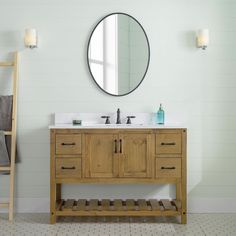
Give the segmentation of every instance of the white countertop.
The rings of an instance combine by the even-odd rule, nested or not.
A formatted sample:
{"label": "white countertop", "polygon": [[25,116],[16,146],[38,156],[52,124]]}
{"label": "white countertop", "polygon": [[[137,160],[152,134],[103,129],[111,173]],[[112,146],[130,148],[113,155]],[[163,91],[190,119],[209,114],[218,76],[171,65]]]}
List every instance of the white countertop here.
{"label": "white countertop", "polygon": [[131,125],[125,124],[100,124],[82,125],[63,124],[59,124],[55,125],[51,125],[50,124],[49,129],[160,129],[164,128],[167,129],[182,128],[186,128],[185,126],[174,124],[167,124],[163,125],[153,124],[129,124]]}
{"label": "white countertop", "polygon": [[[114,113],[55,113],[54,125],[50,125],[48,129],[161,129],[163,128],[168,129],[186,128],[183,122],[179,122],[179,120],[175,118],[166,120],[165,125],[160,125],[156,124],[156,113],[121,113],[121,120],[122,124],[115,124],[116,122],[117,114],[113,112]],[[111,124],[105,124],[105,120],[100,117],[104,115],[110,116],[110,120]],[[134,115],[136,119],[132,119],[132,124],[126,124],[128,115]],[[82,125],[72,125],[73,120],[82,120]]]}

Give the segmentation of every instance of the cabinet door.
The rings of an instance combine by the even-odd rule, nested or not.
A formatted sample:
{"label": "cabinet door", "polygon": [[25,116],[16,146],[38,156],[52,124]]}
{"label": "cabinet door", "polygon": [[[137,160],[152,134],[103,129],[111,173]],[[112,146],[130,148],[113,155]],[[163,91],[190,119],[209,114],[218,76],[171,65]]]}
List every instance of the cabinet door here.
{"label": "cabinet door", "polygon": [[145,178],[152,177],[152,172],[151,170],[153,161],[152,148],[152,139],[150,134],[140,133],[126,133],[128,134],[123,134],[119,136],[119,142],[120,162],[120,177],[131,177],[129,178],[136,177]]}
{"label": "cabinet door", "polygon": [[85,177],[104,178],[108,178],[117,177],[118,173],[119,164],[118,163],[118,152],[117,154],[118,146],[118,137],[113,134],[98,134],[95,133],[91,134],[86,134],[85,137]]}

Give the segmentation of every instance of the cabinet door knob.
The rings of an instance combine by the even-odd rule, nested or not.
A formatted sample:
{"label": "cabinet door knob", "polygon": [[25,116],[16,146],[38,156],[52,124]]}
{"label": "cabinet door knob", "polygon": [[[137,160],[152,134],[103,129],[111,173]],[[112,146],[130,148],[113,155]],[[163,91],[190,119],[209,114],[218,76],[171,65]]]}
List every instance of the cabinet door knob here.
{"label": "cabinet door knob", "polygon": [[76,144],[77,143],[72,142],[74,143],[61,143],[62,146],[72,146]]}
{"label": "cabinet door knob", "polygon": [[174,167],[163,167],[162,165],[161,169],[165,169],[172,170],[177,168]]}
{"label": "cabinet door knob", "polygon": [[174,142],[168,142],[170,143],[166,142],[168,143],[162,142],[161,144],[162,146],[166,145],[171,146],[172,145],[176,145],[176,143]]}
{"label": "cabinet door knob", "polygon": [[68,170],[66,169],[71,170],[73,170],[77,168],[74,166],[70,167],[66,167],[62,166],[61,169],[64,170]]}

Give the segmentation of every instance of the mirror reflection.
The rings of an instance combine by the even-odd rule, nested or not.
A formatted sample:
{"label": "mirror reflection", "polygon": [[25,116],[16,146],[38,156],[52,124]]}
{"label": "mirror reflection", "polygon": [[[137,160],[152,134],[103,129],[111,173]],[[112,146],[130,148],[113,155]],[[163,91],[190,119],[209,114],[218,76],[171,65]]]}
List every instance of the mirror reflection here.
{"label": "mirror reflection", "polygon": [[146,73],[148,67],[150,54],[149,43],[145,32],[141,25],[132,17],[123,13],[115,13],[108,16],[101,20],[93,31],[90,38],[88,46],[88,63],[91,74],[95,81],[101,89],[110,94],[120,96],[125,95],[137,88],[142,81]]}

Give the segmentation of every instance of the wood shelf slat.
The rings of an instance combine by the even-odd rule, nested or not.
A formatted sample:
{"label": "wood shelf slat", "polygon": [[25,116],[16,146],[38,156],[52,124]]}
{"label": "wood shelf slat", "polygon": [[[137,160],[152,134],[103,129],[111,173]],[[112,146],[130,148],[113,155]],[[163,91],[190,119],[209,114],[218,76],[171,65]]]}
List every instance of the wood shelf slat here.
{"label": "wood shelf slat", "polygon": [[154,211],[158,211],[162,210],[163,207],[162,207],[156,199],[151,199],[149,200],[152,210]]}
{"label": "wood shelf slat", "polygon": [[101,210],[110,210],[110,200],[108,199],[103,199],[101,202]]}
{"label": "wood shelf slat", "polygon": [[136,210],[135,203],[136,202],[132,199],[128,199],[125,201],[127,210]]}
{"label": "wood shelf slat", "polygon": [[113,206],[114,204],[114,209],[115,211],[119,211],[123,210],[123,206],[122,201],[121,199],[116,199],[115,201],[114,199]]}
{"label": "wood shelf slat", "polygon": [[91,199],[89,202],[89,207],[88,205],[89,210],[98,210],[98,200],[96,199]]}
{"label": "wood shelf slat", "polygon": [[75,205],[73,206],[73,210],[76,211],[85,211],[86,209],[86,199],[78,199],[80,200],[76,201]]}
{"label": "wood shelf slat", "polygon": [[166,199],[161,199],[160,201],[162,204],[164,208],[164,210],[175,210],[175,207],[172,205],[170,200]]}
{"label": "wood shelf slat", "polygon": [[65,211],[72,210],[72,209],[74,205],[75,200],[73,199],[69,199],[67,200],[66,200],[64,205],[63,206],[63,211]]}
{"label": "wood shelf slat", "polygon": [[139,209],[140,210],[149,210],[148,207],[147,203],[145,199],[138,199],[137,201]]}

